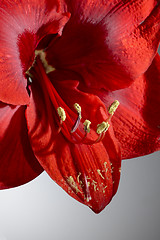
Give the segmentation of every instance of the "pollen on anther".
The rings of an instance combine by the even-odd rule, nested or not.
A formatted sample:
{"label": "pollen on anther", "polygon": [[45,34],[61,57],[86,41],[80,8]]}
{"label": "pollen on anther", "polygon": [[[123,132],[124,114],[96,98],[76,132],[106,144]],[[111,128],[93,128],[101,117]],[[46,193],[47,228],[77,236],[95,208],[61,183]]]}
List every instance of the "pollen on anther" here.
{"label": "pollen on anther", "polygon": [[66,114],[63,108],[62,107],[58,107],[57,110],[57,112],[59,116],[62,121],[65,121],[66,117]]}
{"label": "pollen on anther", "polygon": [[74,106],[75,109],[80,116],[81,116],[81,106],[77,103],[75,103]]}
{"label": "pollen on anther", "polygon": [[84,126],[84,128],[85,132],[89,133],[90,131],[90,127],[91,121],[90,121],[86,119],[83,124]]}
{"label": "pollen on anther", "polygon": [[104,120],[102,123],[97,125],[97,134],[100,134],[107,131],[109,127],[110,126],[108,122],[104,122]]}
{"label": "pollen on anther", "polygon": [[113,115],[118,107],[120,103],[119,102],[118,100],[115,100],[110,106],[108,109],[109,114]]}

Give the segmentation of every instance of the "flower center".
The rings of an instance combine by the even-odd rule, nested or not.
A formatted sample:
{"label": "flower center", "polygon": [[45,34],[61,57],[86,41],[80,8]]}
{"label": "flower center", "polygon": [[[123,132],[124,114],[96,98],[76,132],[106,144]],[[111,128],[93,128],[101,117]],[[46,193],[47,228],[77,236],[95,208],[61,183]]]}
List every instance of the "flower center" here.
{"label": "flower center", "polygon": [[[43,86],[45,86],[50,99],[53,106],[56,111],[56,121],[58,126],[57,129],[57,134],[61,133],[71,142],[75,144],[81,143],[90,145],[96,143],[100,142],[104,137],[106,132],[109,128],[110,125],[109,122],[119,105],[119,101],[115,100],[108,109],[108,118],[102,122],[97,124],[96,130],[89,127],[93,124],[90,120],[83,118],[83,113],[81,107],[78,102],[73,104],[74,110],[70,109],[59,95],[53,85],[48,76],[49,72],[57,71],[54,67],[48,64],[46,58],[46,53],[42,50],[35,50],[35,58],[33,63],[31,67],[26,71],[26,75],[28,80],[28,84],[27,89],[30,95],[30,86],[34,80],[35,76],[35,68],[39,68],[41,72],[38,77],[38,81],[41,81]],[[94,140],[93,138],[94,135]]]}

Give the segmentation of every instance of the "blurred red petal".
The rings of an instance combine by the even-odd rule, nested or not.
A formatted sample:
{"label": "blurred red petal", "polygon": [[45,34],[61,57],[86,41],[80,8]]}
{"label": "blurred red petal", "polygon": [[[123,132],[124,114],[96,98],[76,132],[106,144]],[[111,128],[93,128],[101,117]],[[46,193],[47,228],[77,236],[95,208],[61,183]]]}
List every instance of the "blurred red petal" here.
{"label": "blurred red petal", "polygon": [[62,28],[68,19],[69,15],[66,13],[64,13],[64,2],[56,0],[52,2],[52,4],[45,0],[6,0],[2,0],[0,7],[0,44],[1,48],[0,55],[0,73],[1,71],[0,80],[0,100],[4,102],[17,105],[18,104],[28,104],[29,98],[26,89],[27,82],[24,77],[24,73],[31,65],[33,61],[34,57],[34,51],[40,40],[47,34],[52,34],[57,33],[62,31]]}
{"label": "blurred red petal", "polygon": [[15,187],[21,185],[30,181],[38,176],[43,170],[36,159],[31,148],[29,141],[27,132],[26,123],[24,116],[25,107],[17,107],[0,103],[0,127],[1,125],[0,132],[0,154],[1,158],[0,163],[0,189]]}
{"label": "blurred red petal", "polygon": [[117,138],[121,144],[122,154],[123,159],[136,157],[148,154],[158,150],[160,150],[160,110],[159,112],[160,100],[160,56],[157,55],[153,61],[149,69],[140,77],[128,88],[108,93],[100,94],[102,99],[107,105],[111,102],[116,98],[120,101],[119,107],[113,119],[113,127]]}
{"label": "blurred red petal", "polygon": [[153,129],[157,130],[157,127],[160,127],[160,107],[159,109],[160,103],[160,60],[160,55],[157,54],[151,65],[144,75],[146,83],[146,87],[145,91],[146,91],[145,103],[143,111],[143,115],[144,119],[148,125],[150,125]]}

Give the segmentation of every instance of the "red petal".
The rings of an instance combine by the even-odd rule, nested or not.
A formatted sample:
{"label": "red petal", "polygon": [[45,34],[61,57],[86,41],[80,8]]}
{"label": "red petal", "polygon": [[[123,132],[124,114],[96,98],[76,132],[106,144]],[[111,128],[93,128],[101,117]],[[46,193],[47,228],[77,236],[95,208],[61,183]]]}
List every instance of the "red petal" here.
{"label": "red petal", "polygon": [[[81,80],[75,73],[66,71],[59,71],[57,70],[49,75],[51,80],[59,94],[71,109],[75,101],[81,105],[82,113],[82,119],[89,119],[91,122],[91,127],[95,130],[97,125],[106,119],[107,119],[107,113],[105,107],[99,98],[95,95],[91,93],[86,93],[87,90],[90,91],[82,85]],[[103,141],[105,147],[109,156],[109,159],[112,165],[112,175],[114,184],[113,187],[113,193],[115,194],[117,190],[119,182],[120,177],[121,159],[121,154],[119,146],[113,132],[112,125],[109,130],[106,134],[106,136]],[[107,107],[112,103],[110,102]],[[115,100],[114,98],[112,102]],[[74,80],[77,79],[77,81]]]}
{"label": "red petal", "polygon": [[103,143],[107,152],[109,156],[110,164],[111,162],[111,167],[113,183],[113,196],[116,193],[119,185],[121,169],[121,152],[120,145],[116,138],[115,137],[114,132],[112,127],[110,126],[109,130],[106,133],[106,135],[103,141]]}
{"label": "red petal", "polygon": [[0,150],[0,189],[10,188],[11,187],[15,187],[30,181],[39,175],[43,170],[37,161],[31,149],[27,134],[27,130],[24,115],[25,107],[20,107],[11,106],[0,103]]}
{"label": "red petal", "polygon": [[[90,146],[82,144],[74,144],[69,141],[62,130],[61,133],[58,133],[57,117],[55,104],[51,98],[51,84],[49,89],[46,88],[49,80],[38,60],[35,66],[35,71],[37,74],[37,79],[35,74],[31,87],[31,100],[30,104],[27,108],[26,115],[29,134],[33,151],[42,166],[55,181],[66,191],[73,197],[87,205],[97,212],[101,211],[110,201],[114,193],[116,192],[119,180],[120,174],[119,170],[121,161],[120,156],[119,149],[113,134],[108,133],[107,138],[104,142],[107,146],[110,142],[109,152],[111,156],[111,160],[102,142]],[[79,91],[76,87],[77,86],[76,81],[71,80],[67,82],[66,78],[72,75],[72,79],[77,76],[74,74],[66,74],[57,72],[57,79],[55,74],[51,74],[54,86],[61,94],[57,97],[58,93],[54,90],[54,96],[58,104],[61,101],[60,96],[63,96],[63,98],[69,107],[76,102],[80,102],[82,105],[82,116],[90,116],[94,126],[99,119],[103,120],[106,116],[104,106],[100,100],[96,96]],[[91,138],[97,139],[97,134],[93,131],[91,131]],[[59,80],[58,76],[63,76],[65,81],[57,81]],[[112,170],[109,161],[113,162]],[[115,181],[115,187],[112,186],[112,181]],[[89,104],[88,108],[84,105]],[[68,111],[68,107],[64,110]],[[112,175],[111,169],[113,173],[113,180]]]}
{"label": "red petal", "polygon": [[91,93],[86,92],[87,90],[89,91],[90,89],[85,88],[81,82],[81,78],[76,73],[69,71],[57,70],[49,74],[49,77],[51,81],[59,95],[68,106],[75,111],[73,107],[74,103],[78,103],[81,107],[82,111],[82,121],[86,119],[90,120],[92,123],[92,129],[96,130],[98,124],[107,119],[108,116],[105,105],[103,103],[100,99],[100,98],[95,95]]}
{"label": "red petal", "polygon": [[157,55],[152,64],[145,74],[139,78],[128,88],[110,93],[104,93],[103,98],[101,94],[101,96],[106,104],[107,105],[115,99],[118,99],[120,102],[119,108],[113,118],[113,126],[116,136],[121,143],[122,155],[123,159],[135,157],[148,154],[158,150],[160,150],[160,110],[159,112],[160,100],[160,56]]}
{"label": "red petal", "polygon": [[[75,73],[71,73],[67,71],[59,71],[57,70],[49,75],[55,87],[59,94],[71,109],[75,100],[75,102],[79,103],[82,109],[82,119],[89,119],[91,122],[91,128],[96,129],[98,123],[100,123],[106,119],[107,119],[107,113],[105,107],[101,101],[98,97],[91,93],[86,93],[87,90],[90,91],[82,85],[81,80]],[[120,149],[114,134],[112,127],[110,122],[110,130],[106,133],[106,137],[104,138],[103,143],[106,149],[109,156],[109,159],[111,163],[112,173],[113,183],[114,181],[113,190],[113,194],[115,194],[117,190],[119,184],[121,167],[121,154]],[[110,102],[107,107],[112,103]],[[75,78],[78,81],[74,81]]]}
{"label": "red petal", "polygon": [[[108,37],[108,34],[106,30],[103,26],[95,25],[88,23],[77,23],[73,20],[67,24],[61,36],[46,50],[47,58],[48,63],[57,69],[66,70],[70,70],[76,72],[81,76],[82,80],[88,87],[97,88],[104,88],[108,90],[113,90],[122,88],[128,86],[132,80],[128,76],[122,67],[118,62],[113,59],[112,52],[108,47],[107,41]],[[107,80],[110,79],[110,81]]]}
{"label": "red petal", "polygon": [[[90,207],[93,211],[97,213],[103,210],[104,207],[109,203],[112,198],[112,179],[111,168],[108,156],[104,146],[100,143],[95,144],[97,145],[89,146],[80,144],[78,145],[69,144],[60,134],[55,140],[51,140],[44,136],[38,140],[38,138],[33,139],[31,135],[32,146],[36,156],[42,166],[54,181],[60,186],[71,196],[77,200]],[[39,145],[40,143],[41,151],[39,151],[38,143]],[[47,146],[50,145],[48,150]],[[34,132],[34,138],[36,133]]]}
{"label": "red petal", "polygon": [[[36,104],[36,107],[31,101],[31,103],[27,110],[27,116],[30,139],[34,153],[42,166],[51,177],[55,181],[70,195],[77,200],[89,206],[96,213],[100,212],[110,201],[113,195],[113,190],[112,181],[115,181],[116,188],[114,192],[116,191],[119,180],[119,176],[113,174],[113,180],[111,172],[115,166],[114,172],[117,172],[116,164],[111,167],[109,158],[106,150],[103,144],[99,143],[89,146],[82,144],[74,144],[67,142],[61,134],[60,134],[55,137],[54,126],[50,124],[49,120],[51,120],[46,111],[42,108]],[[114,165],[114,160],[112,157],[118,153],[113,151],[111,158]],[[116,149],[112,149],[112,145],[110,145],[111,151]],[[120,160],[117,155],[116,159]],[[36,117],[36,111],[38,114]],[[53,124],[52,120],[51,124]]]}
{"label": "red petal", "polygon": [[[128,26],[124,25],[124,28],[120,28],[118,23],[116,29],[112,29],[112,25],[109,23],[111,25],[108,33],[108,37],[109,41],[108,44],[113,54],[113,58],[117,60],[133,80],[138,77],[147,70],[156,54],[160,39],[160,3],[158,3],[150,13],[148,17],[145,19],[137,26],[133,26],[133,27],[128,24]],[[121,22],[121,16],[117,20],[117,16],[113,15],[113,20]],[[148,4],[147,0],[145,4]]]}
{"label": "red petal", "polygon": [[157,50],[159,39],[159,5],[156,6],[157,1],[153,0],[145,1],[147,0],[129,1],[91,1],[68,1],[72,15],[70,20],[67,24],[60,39],[53,43],[50,49],[47,50],[47,55],[49,63],[57,68],[64,69],[70,69],[79,73],[82,77],[87,86],[95,88],[104,88],[107,90],[114,90],[126,87],[136,78],[144,72],[149,66]]}
{"label": "red petal", "polygon": [[[117,15],[121,15],[121,22],[122,20],[129,23],[129,25],[133,25],[138,24],[141,22],[148,16],[155,6],[159,1],[160,0],[135,0],[137,1],[129,0],[125,1],[117,0],[108,0],[110,1],[104,0],[80,0],[82,1],[76,0],[66,0],[68,7],[69,10],[73,16],[80,19],[81,21],[88,22],[98,23],[104,19],[104,17],[108,15],[111,16],[115,14]],[[120,22],[118,23],[117,21],[117,24],[121,24]]]}
{"label": "red petal", "polygon": [[34,51],[39,41],[47,34],[60,33],[69,16],[67,13],[63,14],[64,8],[64,4],[61,5],[58,0],[51,4],[49,1],[43,0],[11,0],[2,0],[0,8],[0,44],[1,48],[0,53],[0,73],[0,100],[4,102],[18,105],[19,104],[26,104],[30,101],[27,93],[26,88],[27,83],[24,77],[24,73],[31,65],[33,61],[34,57]]}

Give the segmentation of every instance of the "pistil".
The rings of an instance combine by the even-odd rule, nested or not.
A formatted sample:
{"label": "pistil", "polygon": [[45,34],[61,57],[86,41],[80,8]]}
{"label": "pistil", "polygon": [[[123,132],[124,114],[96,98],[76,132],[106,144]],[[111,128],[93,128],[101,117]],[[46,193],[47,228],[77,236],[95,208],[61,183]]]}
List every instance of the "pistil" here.
{"label": "pistil", "polygon": [[82,117],[81,114],[81,108],[79,104],[77,102],[76,104],[75,102],[74,107],[78,114],[78,117],[71,131],[71,133],[74,133],[77,129],[78,128]]}

